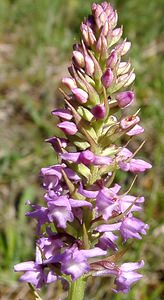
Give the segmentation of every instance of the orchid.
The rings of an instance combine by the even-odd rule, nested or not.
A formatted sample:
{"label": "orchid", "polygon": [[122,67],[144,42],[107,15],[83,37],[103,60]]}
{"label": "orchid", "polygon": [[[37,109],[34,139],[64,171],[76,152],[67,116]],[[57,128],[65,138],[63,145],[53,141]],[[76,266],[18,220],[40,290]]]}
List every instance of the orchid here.
{"label": "orchid", "polygon": [[[116,27],[118,18],[117,13],[107,1],[92,5],[92,13],[81,25],[82,40],[73,46],[72,64],[68,69],[71,77],[64,77],[62,81],[63,86],[60,90],[64,97],[63,107],[52,111],[52,115],[58,118],[57,127],[61,130],[61,135],[47,139],[46,142],[50,143],[58,156],[58,164],[42,168],[41,174],[45,191],[44,200],[44,206],[30,204],[32,210],[26,215],[37,220],[36,261],[17,264],[15,268],[15,272],[24,271],[21,280],[30,283],[37,289],[55,280],[66,280],[69,284],[68,300],[83,300],[86,281],[89,276],[110,276],[115,277],[113,291],[127,293],[132,285],[143,276],[134,271],[143,267],[143,261],[139,262],[119,263],[117,258],[123,256],[119,250],[121,245],[117,241],[120,236],[124,248],[128,239],[141,239],[148,229],[148,225],[133,215],[134,212],[140,213],[144,200],[144,196],[134,196],[129,194],[135,181],[136,177],[127,192],[123,192],[124,188],[117,182],[116,177],[117,172],[130,172],[135,175],[151,168],[151,164],[141,159],[135,158],[142,145],[133,153],[130,149],[132,137],[141,134],[144,130],[140,123],[139,111],[131,115],[126,112],[135,100],[135,93],[130,87],[136,77],[130,63],[121,59],[130,50],[131,42],[121,38],[123,33],[122,27]],[[127,144],[122,145],[122,136]]]}

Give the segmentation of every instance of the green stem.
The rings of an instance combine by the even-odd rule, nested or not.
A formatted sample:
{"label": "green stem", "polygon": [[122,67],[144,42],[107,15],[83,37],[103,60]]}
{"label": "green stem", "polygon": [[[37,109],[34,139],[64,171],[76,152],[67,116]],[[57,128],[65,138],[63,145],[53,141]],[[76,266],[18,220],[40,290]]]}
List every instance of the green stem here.
{"label": "green stem", "polygon": [[82,278],[80,278],[75,281],[70,283],[69,291],[68,296],[68,300],[82,300],[84,299],[84,295],[86,283],[86,278],[80,277]]}

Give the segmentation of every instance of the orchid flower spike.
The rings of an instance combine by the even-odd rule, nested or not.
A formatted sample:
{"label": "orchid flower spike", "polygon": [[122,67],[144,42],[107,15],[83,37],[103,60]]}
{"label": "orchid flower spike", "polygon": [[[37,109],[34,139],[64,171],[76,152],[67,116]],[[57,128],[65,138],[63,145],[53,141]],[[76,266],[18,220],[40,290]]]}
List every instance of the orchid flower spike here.
{"label": "orchid flower spike", "polygon": [[[64,96],[63,107],[53,110],[52,114],[58,120],[57,125],[59,134],[47,140],[52,146],[58,157],[58,164],[42,168],[41,173],[45,193],[43,206],[30,204],[31,210],[26,216],[36,219],[37,224],[36,257],[34,261],[29,261],[17,264],[14,268],[16,272],[23,272],[20,280],[30,283],[37,289],[57,280],[68,281],[70,287],[68,300],[82,300],[84,295],[84,288],[88,276],[110,276],[115,277],[113,291],[127,293],[132,285],[143,276],[135,271],[143,267],[144,262],[134,262],[118,263],[118,256],[121,257],[125,251],[120,251],[120,239],[122,243],[122,247],[126,247],[126,241],[130,239],[142,239],[148,230],[148,226],[135,215],[140,213],[144,200],[144,196],[128,195],[131,189],[120,185],[117,179],[121,177],[115,175],[120,172],[139,174],[151,168],[151,164],[135,157],[138,151],[133,154],[130,148],[130,138],[143,132],[138,114],[129,115],[128,107],[132,105],[135,99],[134,90],[131,86],[136,76],[129,62],[122,61],[122,57],[130,50],[131,43],[125,39],[121,39],[122,33],[122,27],[117,27],[118,18],[117,13],[107,1],[92,5],[92,14],[81,24],[81,41],[73,46],[72,63],[68,69],[71,76],[62,78],[62,85],[67,89],[62,92]],[[128,148],[121,144],[122,136],[126,137]]]}

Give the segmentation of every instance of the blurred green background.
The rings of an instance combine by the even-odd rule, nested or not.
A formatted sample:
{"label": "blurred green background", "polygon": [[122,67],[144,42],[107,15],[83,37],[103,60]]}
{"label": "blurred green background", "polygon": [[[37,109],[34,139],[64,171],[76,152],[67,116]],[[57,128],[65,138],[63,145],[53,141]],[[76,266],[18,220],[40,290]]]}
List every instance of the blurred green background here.
{"label": "blurred green background", "polygon": [[[54,153],[44,141],[45,138],[55,135],[55,123],[49,112],[63,100],[57,91],[62,77],[67,73],[67,67],[70,62],[72,46],[79,38],[79,26],[84,17],[89,15],[91,0],[0,0],[0,157],[0,300],[23,300],[34,299],[27,285],[17,283],[17,276],[13,271],[13,265],[18,262],[33,258],[35,224],[24,216],[26,209],[25,202],[28,198],[33,202],[37,202],[41,199],[43,192],[40,187],[39,171],[42,166],[46,166],[55,162]],[[164,150],[164,141],[162,137],[164,130],[163,122],[164,108],[162,101],[162,95],[164,91],[164,0],[116,0],[111,2],[119,12],[119,24],[124,24],[124,37],[128,37],[132,44],[130,55],[137,77],[135,87],[137,98],[137,105],[142,108],[140,113],[145,130],[144,137],[147,141],[140,155],[153,163],[153,169],[138,179],[137,192],[146,196],[145,209],[142,215],[142,219],[150,224],[150,229],[147,236],[141,241],[136,241],[126,257],[131,261],[143,258],[146,262],[144,270],[144,279],[132,289],[128,295],[113,295],[110,291],[110,282],[108,278],[101,281],[97,278],[94,283],[89,282],[85,300],[105,300],[109,299],[122,300],[162,300],[164,296],[164,262],[163,258],[164,246],[163,202],[164,190],[162,190],[162,179],[163,173],[162,150]],[[62,292],[60,283],[55,286],[51,285],[48,291],[42,291],[43,298],[47,300],[58,299],[59,295],[61,299],[65,299],[66,291]]]}

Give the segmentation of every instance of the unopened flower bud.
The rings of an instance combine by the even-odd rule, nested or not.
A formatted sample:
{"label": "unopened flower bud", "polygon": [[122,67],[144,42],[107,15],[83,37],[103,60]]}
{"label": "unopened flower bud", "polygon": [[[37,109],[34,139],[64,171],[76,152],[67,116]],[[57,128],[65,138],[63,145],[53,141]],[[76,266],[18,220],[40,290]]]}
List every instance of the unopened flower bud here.
{"label": "unopened flower bud", "polygon": [[81,68],[83,68],[85,65],[84,58],[83,54],[79,51],[73,51],[73,57],[74,59],[76,64]]}
{"label": "unopened flower bud", "polygon": [[107,37],[109,30],[109,25],[108,20],[106,20],[103,27],[102,32],[105,37]]}
{"label": "unopened flower bud", "polygon": [[131,46],[131,42],[125,42],[124,46],[120,54],[121,54],[122,57],[124,55],[130,50]]}
{"label": "unopened flower bud", "polygon": [[92,11],[93,15],[97,18],[100,16],[103,11],[103,9],[101,5],[97,4],[94,3],[92,6]]}
{"label": "unopened flower bud", "polygon": [[124,74],[118,77],[118,78],[117,82],[120,83],[121,83],[122,88],[123,86],[126,87],[130,85],[135,79],[135,73],[131,72],[130,74]]}
{"label": "unopened flower bud", "polygon": [[99,17],[99,19],[101,23],[101,24],[103,27],[106,21],[107,17],[104,11],[103,11]]}
{"label": "unopened flower bud", "polygon": [[89,43],[91,46],[95,44],[96,40],[96,38],[94,34],[92,29],[88,27],[88,39]]}
{"label": "unopened flower bud", "polygon": [[65,134],[72,135],[76,134],[78,130],[76,126],[73,122],[65,121],[63,122],[62,122],[58,124],[57,123],[57,127],[59,127]]}
{"label": "unopened flower bud", "polygon": [[114,50],[113,50],[110,55],[107,61],[107,67],[109,68],[113,68],[116,64],[118,59],[117,52]]}
{"label": "unopened flower bud", "polygon": [[134,82],[136,76],[135,73],[131,73],[129,76],[128,80],[125,82],[124,87],[126,87],[130,85]]}
{"label": "unopened flower bud", "polygon": [[124,91],[126,92],[122,92],[118,94],[117,93],[116,99],[119,106],[119,107],[124,108],[128,106],[133,102],[134,98],[134,93],[131,91]]}
{"label": "unopened flower bud", "polygon": [[72,119],[72,115],[70,111],[71,110],[65,109],[57,109],[53,111],[52,110],[52,115],[54,115],[66,120],[71,120]]}
{"label": "unopened flower bud", "polygon": [[90,56],[89,55],[85,55],[85,67],[86,73],[90,76],[92,76],[94,72],[94,63]]}
{"label": "unopened flower bud", "polygon": [[87,26],[86,24],[82,23],[80,28],[82,33],[83,38],[86,45],[89,46],[89,40]]}
{"label": "unopened flower bud", "polygon": [[[102,6],[108,18],[111,14],[113,14],[114,11],[112,7],[108,2],[104,2],[103,1]],[[103,6],[104,3],[106,4],[104,5]]]}
{"label": "unopened flower bud", "polygon": [[86,103],[88,99],[88,94],[83,90],[79,88],[74,88],[73,87],[72,92],[75,96],[77,100],[80,104]]}
{"label": "unopened flower bud", "polygon": [[113,11],[109,16],[108,21],[113,29],[114,27],[115,29],[116,24],[117,26],[118,16],[116,11]]}
{"label": "unopened flower bud", "polygon": [[125,74],[130,70],[131,64],[128,62],[120,62],[119,67],[118,65],[117,75],[121,75]]}
{"label": "unopened flower bud", "polygon": [[121,28],[117,28],[113,30],[112,35],[112,40],[110,44],[110,46],[113,45],[118,42],[122,35],[123,29],[122,31],[122,26]]}
{"label": "unopened flower bud", "polygon": [[92,114],[94,115],[95,119],[103,119],[104,118],[106,113],[106,109],[105,109],[104,105],[99,104],[99,105],[94,106],[92,109]]}
{"label": "unopened flower bud", "polygon": [[65,85],[66,85],[67,88],[72,89],[77,87],[76,84],[75,80],[73,78],[69,77],[65,77],[62,79],[62,83]]}
{"label": "unopened flower bud", "polygon": [[111,69],[109,67],[104,73],[101,78],[102,83],[105,88],[109,88],[113,81],[113,73]]}
{"label": "unopened flower bud", "polygon": [[122,43],[117,45],[115,48],[115,49],[119,55],[120,54],[122,56],[126,54],[129,50],[131,47],[131,42],[127,42],[126,39],[122,42]]}

